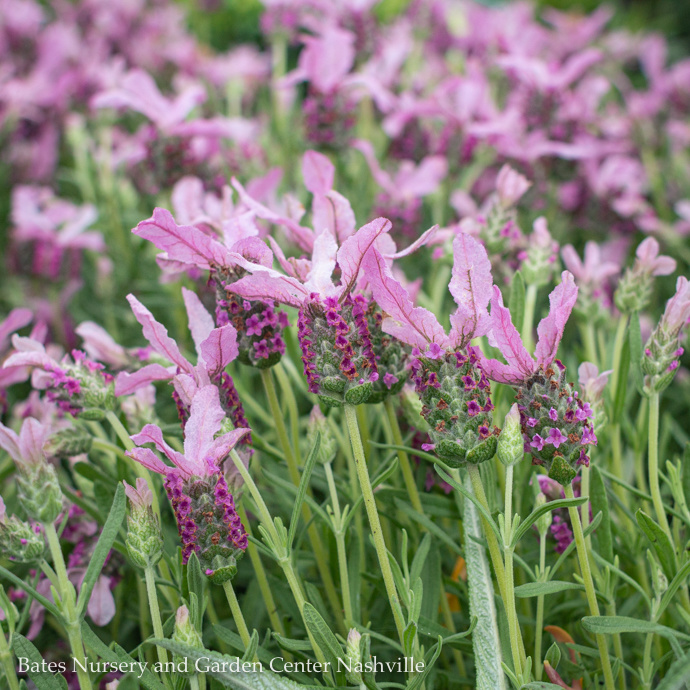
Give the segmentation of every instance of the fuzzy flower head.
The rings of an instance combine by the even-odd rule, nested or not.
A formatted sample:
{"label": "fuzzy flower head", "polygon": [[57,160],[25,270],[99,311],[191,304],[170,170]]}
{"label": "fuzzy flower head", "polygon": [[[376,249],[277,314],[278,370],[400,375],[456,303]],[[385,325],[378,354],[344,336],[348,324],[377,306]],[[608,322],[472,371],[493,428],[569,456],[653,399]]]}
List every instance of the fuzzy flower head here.
{"label": "fuzzy flower head", "polygon": [[44,523],[53,522],[61,512],[63,496],[54,467],[47,462],[43,448],[51,432],[51,428],[30,417],[24,420],[19,434],[0,423],[0,446],[6,450],[14,461],[18,471],[17,480],[21,505],[31,519]]}
{"label": "fuzzy flower head", "polygon": [[153,512],[153,495],[146,480],[142,478],[137,478],[135,487],[124,482],[125,492],[130,501],[131,515],[128,519],[128,529],[126,544],[129,555],[134,564],[141,568],[152,567],[159,561],[162,556],[163,541],[157,517]]}
{"label": "fuzzy flower head", "polygon": [[636,253],[636,259],[633,267],[628,269],[621,279],[614,296],[616,306],[624,314],[629,314],[633,312],[641,312],[648,305],[653,284],[652,277],[672,274],[676,268],[676,261],[670,257],[659,254],[659,245],[656,239],[648,236],[638,247]]}
{"label": "fuzzy flower head", "polygon": [[25,563],[33,565],[37,565],[43,560],[45,548],[44,538],[39,525],[31,525],[22,521],[15,516],[7,516],[4,500],[0,496],[0,550],[3,556],[16,563]]}
{"label": "fuzzy flower head", "polygon": [[33,386],[46,390],[48,399],[56,404],[63,412],[91,420],[103,419],[106,411],[112,409],[114,405],[113,378],[111,374],[107,373],[103,365],[88,358],[86,353],[76,349],[71,351],[71,357],[65,356],[59,363],[49,355],[42,343],[32,339],[15,335],[12,340],[16,352],[5,361],[3,367],[35,367],[39,372],[38,376],[34,373]]}
{"label": "fuzzy flower head", "polygon": [[517,391],[518,406],[526,452],[532,455],[533,463],[545,466],[551,477],[562,484],[572,481],[580,464],[588,465],[587,446],[596,444],[591,418],[593,414],[589,403],[585,402],[566,380],[564,365],[555,359],[565,326],[577,298],[577,288],[572,275],[566,271],[562,273],[562,281],[550,295],[550,313],[539,324],[537,330],[539,338],[535,351],[536,361],[525,349],[519,334],[512,322],[509,310],[504,306],[500,290],[495,287],[491,313],[491,337],[509,364],[490,359],[482,361],[482,367],[491,380],[513,386]]}
{"label": "fuzzy flower head", "polygon": [[644,390],[647,395],[660,392],[668,386],[675,375],[683,349],[680,345],[682,332],[690,319],[690,283],[685,277],[680,276],[677,281],[675,294],[667,303],[665,311],[659,323],[649,338],[645,346],[642,361],[642,369],[645,375]]}
{"label": "fuzzy flower head", "polygon": [[406,290],[393,276],[385,257],[374,247],[364,260],[364,269],[375,300],[385,314],[381,329],[413,347],[412,375],[422,406],[421,414],[429,426],[430,447],[451,466],[459,467],[468,462],[475,464],[489,459],[495,453],[497,429],[492,428],[492,410],[489,381],[479,365],[480,353],[469,345],[472,338],[486,333],[489,325],[487,307],[491,294],[491,269],[486,251],[478,241],[468,235],[460,234],[454,240],[455,259],[449,288],[458,306],[451,318],[451,329],[448,334],[433,314],[424,308],[414,306]]}
{"label": "fuzzy flower head", "polygon": [[237,331],[238,357],[242,363],[260,368],[267,368],[277,363],[286,351],[281,332],[288,326],[287,316],[276,307],[273,300],[250,301],[237,295],[233,289],[233,284],[247,273],[244,264],[271,267],[272,252],[258,236],[259,231],[254,222],[254,210],[234,217],[224,225],[223,241],[213,237],[192,225],[178,225],[167,210],[156,208],[151,219],[140,222],[134,233],[150,241],[165,253],[159,255],[159,261],[168,266],[209,270],[210,282],[216,290],[216,320],[219,326],[231,325]]}
{"label": "fuzzy flower head", "polygon": [[[244,267],[252,273],[233,285],[233,291],[247,300],[270,299],[299,308],[298,332],[304,370],[311,392],[318,394],[325,404],[337,406],[344,403],[357,404],[365,401],[371,395],[372,385],[379,377],[367,317],[370,302],[357,288],[362,279],[361,270],[364,257],[380,236],[390,230],[390,222],[381,217],[364,226],[346,239],[339,248],[336,238],[328,228],[316,237],[308,273],[300,279],[294,269],[289,276],[274,270],[243,263]],[[340,270],[340,281],[336,286],[331,279],[337,264]],[[289,270],[289,266],[281,261],[283,267]]]}
{"label": "fuzzy flower head", "polygon": [[[247,535],[235,508],[234,501],[220,466],[222,461],[249,430],[244,428],[234,430],[216,437],[222,426],[225,415],[220,403],[218,389],[211,384],[200,389],[192,400],[190,416],[185,425],[184,452],[177,452],[165,442],[160,427],[149,425],[131,439],[138,446],[127,453],[148,469],[163,475],[165,487],[177,519],[179,533],[183,546],[183,559],[185,563],[194,551],[197,555],[207,576],[216,584],[222,584],[236,574],[236,560],[242,556],[247,546]],[[161,461],[152,450],[140,446],[149,442],[174,465],[168,465]]]}

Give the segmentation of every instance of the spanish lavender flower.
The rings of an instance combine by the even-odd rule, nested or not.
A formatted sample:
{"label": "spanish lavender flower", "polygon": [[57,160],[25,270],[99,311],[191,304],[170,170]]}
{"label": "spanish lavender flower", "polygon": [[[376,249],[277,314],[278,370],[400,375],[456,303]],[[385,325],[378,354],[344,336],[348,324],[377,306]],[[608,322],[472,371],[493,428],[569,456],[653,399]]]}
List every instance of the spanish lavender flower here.
{"label": "spanish lavender flower", "polygon": [[[334,236],[327,228],[316,238],[310,269],[304,282],[298,279],[295,274],[284,275],[270,269],[245,262],[243,266],[252,273],[233,285],[234,292],[247,299],[272,299],[299,308],[298,333],[305,375],[311,392],[316,393],[325,404],[336,406],[344,404],[359,404],[367,400],[379,375],[367,320],[368,299],[362,294],[354,294],[353,290],[358,284],[363,257],[380,236],[390,229],[390,221],[380,218],[364,226],[338,246]],[[337,287],[330,278],[338,262],[342,279]]]}
{"label": "spanish lavender flower", "polygon": [[644,375],[644,392],[648,395],[661,392],[668,386],[675,375],[679,365],[679,359],[684,350],[680,345],[681,334],[690,319],[690,283],[687,278],[680,276],[677,281],[675,294],[667,303],[665,311],[659,323],[649,338],[645,346],[641,364]]}
{"label": "spanish lavender flower", "polygon": [[491,335],[507,361],[507,365],[492,359],[485,359],[481,365],[491,380],[513,386],[516,391],[526,452],[532,455],[533,463],[545,466],[550,477],[562,484],[571,482],[576,475],[578,466],[589,463],[586,447],[597,443],[591,420],[592,412],[590,405],[582,400],[579,394],[565,378],[565,367],[555,357],[567,321],[577,298],[578,291],[571,274],[564,270],[561,283],[550,294],[550,313],[539,324],[537,330],[539,337],[535,352],[536,362],[526,351],[519,335],[512,322],[509,310],[504,307],[500,290],[495,286],[491,305]]}
{"label": "spanish lavender flower", "polygon": [[243,260],[265,266],[271,266],[272,258],[270,250],[258,237],[258,229],[248,215],[238,217],[234,222],[224,244],[193,226],[178,226],[168,211],[156,207],[152,218],[139,223],[134,232],[148,240],[165,252],[161,260],[210,271],[210,281],[216,292],[216,320],[219,326],[232,325],[237,333],[239,361],[260,368],[267,368],[277,363],[286,349],[281,333],[288,324],[287,315],[276,309],[272,299],[249,301],[238,296],[233,289],[233,284],[248,272],[233,258],[238,255]]}
{"label": "spanish lavender flower", "polygon": [[[29,324],[33,318],[32,312],[29,309],[19,308],[11,311],[4,320],[0,322],[0,360],[4,359],[8,349],[9,341],[9,335]],[[30,376],[27,367],[8,367],[6,368],[0,368],[0,413],[5,413],[7,410],[7,404],[6,389],[13,384],[25,380]]]}
{"label": "spanish lavender flower", "polygon": [[676,267],[676,261],[670,257],[659,255],[659,244],[654,238],[648,237],[637,247],[635,264],[626,271],[620,281],[614,296],[616,307],[624,314],[629,314],[633,312],[640,312],[645,309],[649,302],[653,282],[652,277],[672,274]]}
{"label": "spanish lavender flower", "polygon": [[373,246],[362,263],[374,297],[386,315],[382,325],[383,330],[413,347],[412,370],[417,392],[423,404],[422,415],[430,427],[429,433],[432,443],[424,449],[432,449],[451,466],[459,467],[468,462],[474,464],[490,459],[495,454],[498,430],[492,427],[493,404],[490,398],[490,384],[480,365],[480,355],[477,349],[469,346],[471,339],[486,332],[488,325],[487,307],[491,292],[491,270],[486,250],[472,236],[461,234],[455,237],[453,274],[449,288],[459,307],[451,317],[451,332],[447,334],[434,315],[425,309],[413,305],[407,292],[394,278],[383,255]]}
{"label": "spanish lavender flower", "polygon": [[44,537],[38,524],[31,525],[20,520],[15,516],[7,516],[4,500],[0,496],[0,549],[3,555],[13,562],[38,565],[43,559],[45,548]]}
{"label": "spanish lavender flower", "polygon": [[236,511],[234,501],[220,467],[221,462],[249,430],[244,428],[213,438],[221,428],[225,414],[220,404],[218,388],[209,384],[201,388],[192,399],[190,415],[185,427],[184,453],[177,452],[164,441],[160,427],[149,425],[131,439],[138,445],[151,443],[173,463],[173,467],[166,465],[149,448],[137,447],[127,453],[147,468],[164,476],[164,484],[176,517],[183,548],[183,560],[185,564],[192,553],[196,553],[206,574],[214,584],[220,584],[234,577],[237,570],[236,561],[243,555],[247,545],[247,534]]}
{"label": "spanish lavender flower", "polygon": [[30,518],[42,523],[53,523],[61,511],[63,496],[54,467],[46,461],[43,446],[50,433],[50,428],[33,418],[26,418],[23,423],[19,435],[4,425],[0,423],[0,446],[6,450],[15,462],[18,471],[17,480],[21,505]]}
{"label": "spanish lavender flower", "polygon": [[163,540],[157,516],[152,511],[153,496],[146,480],[142,478],[137,478],[135,488],[124,482],[125,492],[130,501],[131,514],[128,518],[128,529],[126,541],[126,545],[129,556],[136,566],[143,568],[155,566],[162,557]]}
{"label": "spanish lavender flower", "polygon": [[[197,353],[197,364],[193,365],[183,356],[174,340],[168,335],[167,331],[132,294],[127,297],[135,316],[143,328],[143,333],[154,351],[168,367],[155,361],[132,373],[124,371],[118,374],[115,383],[115,394],[119,396],[128,395],[153,381],[170,380],[174,383],[173,396],[178,407],[178,412],[183,428],[189,416],[191,400],[198,389],[211,383],[218,388],[222,407],[233,422],[236,428],[243,428],[248,426],[243,407],[232,378],[224,369],[237,357],[238,351],[236,332],[231,324],[215,329],[212,318],[195,293],[182,288],[190,329]],[[243,445],[251,445],[251,436],[247,434],[242,441]]]}
{"label": "spanish lavender flower", "polygon": [[34,386],[46,390],[47,398],[54,403],[64,412],[87,419],[98,420],[103,418],[105,411],[112,409],[114,405],[113,378],[105,369],[103,365],[89,359],[84,352],[74,349],[71,353],[71,360],[67,355],[59,362],[52,358],[41,343],[33,339],[14,335],[12,342],[17,352],[6,360],[3,367],[21,366],[34,367],[46,373],[34,378]]}

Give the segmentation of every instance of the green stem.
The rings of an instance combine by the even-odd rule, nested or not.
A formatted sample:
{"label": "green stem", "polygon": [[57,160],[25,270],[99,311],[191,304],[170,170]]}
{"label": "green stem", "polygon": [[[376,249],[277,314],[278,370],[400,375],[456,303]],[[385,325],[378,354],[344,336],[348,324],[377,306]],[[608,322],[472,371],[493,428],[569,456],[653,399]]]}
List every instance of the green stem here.
{"label": "green stem", "polygon": [[[493,531],[482,515],[482,523],[486,539],[499,588],[499,592],[504,601],[506,600],[505,583],[505,570],[498,541]],[[491,513],[481,479],[478,466],[474,465],[468,465],[467,469],[475,496],[488,513]]]}
{"label": "green stem", "polygon": [[[535,638],[535,649],[534,653],[535,663],[535,676],[537,681],[541,681],[543,672],[543,666],[541,659],[544,613],[544,601],[545,597],[543,594],[538,596],[537,603],[536,619]],[[539,568],[540,579],[544,576],[546,559],[546,533],[540,535],[540,570]]]}
{"label": "green stem", "polygon": [[[593,581],[579,513],[577,507],[568,507],[570,518],[587,599],[591,616],[600,616],[600,614]],[[606,639],[605,635],[597,634],[596,638],[602,664],[606,690],[614,690],[614,682]],[[566,498],[574,499],[572,484],[565,484],[564,491]]]}
{"label": "green stem", "polygon": [[[581,497],[589,499],[581,508],[581,519],[583,530],[585,532],[590,522],[590,506],[589,502],[590,486],[590,466],[586,466],[582,468],[581,481]],[[591,551],[591,535],[585,538],[585,540],[588,551]]]}
{"label": "green stem", "polygon": [[[312,518],[312,513],[306,501],[304,501],[301,508],[302,516],[307,526],[307,531],[321,579],[330,605],[335,615],[342,633],[346,633],[342,617],[340,602],[328,564],[328,560],[325,551],[318,529]],[[279,440],[285,456],[291,480],[296,487],[300,485],[300,475],[296,457],[291,446],[276,391],[271,371],[267,369],[261,371],[262,379]]]}
{"label": "green stem", "polygon": [[611,393],[612,399],[615,399],[619,381],[620,373],[620,365],[627,327],[628,319],[627,315],[621,315],[618,321],[614,345],[611,379],[609,389]]}
{"label": "green stem", "polygon": [[345,538],[345,534],[343,530],[342,518],[337,491],[333,475],[331,462],[325,464],[324,468],[329,489],[332,505],[334,522],[337,527],[335,533],[342,595],[345,620],[348,624],[355,623],[352,606]]}
{"label": "green stem", "polygon": [[[245,648],[245,652],[249,648],[251,640],[250,634],[236,596],[231,580],[227,580],[223,585],[223,588],[241,639]],[[256,654],[253,659],[256,660]]]}
{"label": "green stem", "polygon": [[598,365],[598,360],[594,327],[594,323],[591,321],[586,322],[588,323],[582,325],[581,330],[585,348],[586,357],[593,364]]}
{"label": "green stem", "polygon": [[92,690],[92,685],[88,672],[84,671],[87,661],[82,638],[80,621],[77,615],[76,606],[76,594],[73,586],[69,581],[62,551],[54,524],[49,522],[43,524],[44,530],[58,580],[59,588],[59,595],[65,616],[66,628],[73,657],[79,663],[75,663],[79,683],[81,690]]}
{"label": "green stem", "polygon": [[528,352],[532,352],[534,347],[533,335],[532,333],[538,288],[536,284],[528,285],[525,297],[525,305],[521,335],[524,345]]}
{"label": "green stem", "polygon": [[352,447],[356,470],[366,509],[384,583],[400,640],[404,645],[404,636],[405,624],[388,555],[388,551],[384,541],[379,517],[362,446],[355,408],[351,405],[345,404],[344,410]]}
{"label": "green stem", "polygon": [[658,451],[659,419],[659,393],[650,394],[649,417],[648,452],[648,474],[650,490],[654,507],[658,522],[672,541],[673,539],[661,498],[659,482]]}
{"label": "green stem", "polygon": [[19,690],[19,682],[16,673],[11,652],[2,627],[0,625],[0,658],[10,690]]}
{"label": "green stem", "polygon": [[[283,542],[276,528],[270,513],[253,479],[234,448],[229,454],[253,498],[259,512],[261,521],[275,547],[274,552],[275,557],[284,573],[303,619],[304,615],[303,611],[305,600],[300,583],[292,565],[290,554],[285,552],[277,553],[275,549],[279,549]],[[304,622],[310,642],[319,662],[325,662],[325,657],[313,637],[308,626]]]}
{"label": "green stem", "polygon": [[[423,514],[424,512],[412,469],[408,454],[404,451],[398,449],[398,458],[402,472],[404,481],[411,504],[418,513]],[[391,398],[387,397],[384,403],[393,438],[395,445],[402,446],[403,440],[395,409]]]}
{"label": "green stem", "polygon": [[[247,549],[264,602],[273,630],[284,636],[285,632],[280,618],[277,613],[277,609],[259,553],[255,545],[250,540]],[[246,513],[242,504],[238,502],[237,507],[238,514],[248,535],[251,536],[252,532]]]}
{"label": "green stem", "polygon": [[[158,639],[164,639],[164,635],[155,581],[155,574],[152,566],[147,566],[144,571],[150,614],[155,637]],[[165,669],[168,659],[167,652],[164,648],[157,645],[156,648],[159,661]]]}

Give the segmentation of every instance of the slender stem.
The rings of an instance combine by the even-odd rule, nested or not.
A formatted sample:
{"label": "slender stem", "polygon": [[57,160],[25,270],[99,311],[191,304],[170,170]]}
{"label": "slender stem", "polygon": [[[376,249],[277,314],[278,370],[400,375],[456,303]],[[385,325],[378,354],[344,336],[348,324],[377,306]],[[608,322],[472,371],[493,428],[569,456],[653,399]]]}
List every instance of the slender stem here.
{"label": "slender stem", "polygon": [[[273,630],[284,636],[285,634],[284,628],[281,620],[277,613],[277,609],[259,553],[255,545],[249,541],[247,549],[264,602]],[[251,527],[247,518],[246,513],[242,504],[238,502],[237,507],[238,514],[248,535],[252,535]]]}
{"label": "slender stem", "polygon": [[515,673],[519,677],[523,674],[524,662],[521,655],[521,633],[515,603],[513,568],[513,553],[514,549],[510,547],[504,548],[505,562],[505,580],[504,587],[506,594],[504,601],[508,621],[510,640],[511,652]]}
{"label": "slender stem", "polygon": [[44,530],[58,580],[59,588],[59,594],[66,620],[66,629],[72,653],[77,663],[75,664],[81,690],[92,690],[92,685],[88,672],[84,670],[87,661],[81,634],[81,628],[76,609],[76,597],[74,588],[69,580],[58,536],[53,523],[43,523]]}
{"label": "slender stem", "polygon": [[[313,521],[311,511],[306,501],[304,501],[301,508],[302,516],[308,526],[307,531],[321,579],[330,605],[336,616],[341,632],[345,632],[340,602],[330,570],[324,546],[317,527]],[[267,369],[261,371],[262,379],[279,440],[285,456],[291,480],[296,487],[300,485],[300,475],[296,457],[291,446],[276,391],[271,371]]]}
{"label": "slender stem", "polygon": [[194,673],[190,678],[190,686],[191,690],[200,690],[199,678],[198,675],[200,674]]}
{"label": "slender stem", "polygon": [[[147,566],[144,571],[150,614],[155,637],[158,639],[164,639],[164,633],[160,614],[160,610],[155,582],[155,574],[152,566]],[[157,645],[156,648],[159,661],[164,669],[168,659],[167,652],[164,648]]]}
{"label": "slender stem", "polygon": [[17,678],[11,652],[6,638],[1,625],[0,628],[0,658],[10,690],[19,690],[19,682]]}
{"label": "slender stem", "polygon": [[534,345],[532,333],[538,288],[536,284],[530,284],[527,288],[525,299],[525,305],[521,335],[522,340],[527,351],[532,352]]}
{"label": "slender stem", "polygon": [[[137,477],[144,478],[147,482],[152,491],[152,508],[156,516],[161,520],[160,507],[158,496],[152,477],[148,469],[128,456],[124,455],[120,449],[112,444],[108,443],[107,445],[98,443],[98,440],[94,440],[94,445],[99,446],[104,450],[108,450],[117,449],[123,456],[135,473]],[[131,440],[128,432],[116,414],[112,411],[107,411],[105,416],[126,450],[131,450],[136,446]]]}
{"label": "slender stem", "polygon": [[[229,454],[256,504],[264,527],[268,533],[276,549],[279,549],[282,542],[269,511],[253,479],[234,448]],[[274,555],[285,575],[302,617],[305,600],[298,578],[294,571],[289,554],[281,554],[274,551]],[[313,637],[306,623],[305,624],[310,642],[319,661],[325,661],[325,657]]]}
{"label": "slender stem", "polygon": [[626,334],[628,319],[627,315],[621,315],[618,321],[615,338],[612,365],[611,381],[609,390],[613,399],[615,399],[620,375],[620,363]]}
{"label": "slender stem", "polygon": [[[598,604],[595,591],[580,518],[580,513],[576,507],[569,507],[568,509],[577,551],[589,609],[592,616],[600,616]],[[606,690],[614,690],[614,682],[606,639],[605,635],[597,634],[596,638],[602,664]],[[563,487],[566,498],[574,498],[572,483]]]}
{"label": "slender stem", "polygon": [[589,321],[581,326],[581,331],[584,343],[586,356],[589,361],[598,366],[598,360],[594,327],[593,321]]}
{"label": "slender stem", "polygon": [[650,491],[658,522],[672,541],[673,539],[661,498],[659,483],[658,450],[659,416],[659,393],[654,393],[650,395],[649,418],[648,451],[648,472]]}
{"label": "slender stem", "polygon": [[[588,501],[581,506],[581,520],[584,532],[590,524],[590,506],[589,502],[590,488],[590,466],[582,467],[581,482],[581,497],[589,499]],[[585,540],[588,551],[591,551],[591,534],[585,538]]]}
{"label": "slender stem", "polygon": [[[245,648],[245,652],[249,648],[251,639],[249,631],[237,599],[231,580],[227,580],[223,585],[223,588],[240,636]],[[256,661],[256,656],[253,657]]]}
{"label": "slender stem", "polygon": [[383,539],[380,521],[366,463],[360,436],[355,408],[347,403],[344,408],[346,421],[350,437],[357,474],[365,505],[384,583],[400,640],[404,643],[404,633],[405,625],[386,546]]}
{"label": "slender stem", "polygon": [[514,469],[513,465],[509,465],[506,469],[505,488],[505,508],[504,513],[506,525],[506,529],[512,525],[512,505],[513,483],[513,477]]}
{"label": "slender stem", "polygon": [[324,465],[325,472],[332,504],[334,523],[337,527],[335,531],[342,596],[345,619],[349,624],[355,623],[352,606],[346,546],[345,541],[345,534],[343,530],[342,518],[337,491],[333,475],[332,466],[330,462]]}
{"label": "slender stem", "polygon": [[[538,596],[537,603],[536,619],[535,638],[535,649],[534,653],[535,663],[535,676],[537,681],[542,681],[543,665],[541,661],[541,655],[543,631],[544,611],[544,594]],[[539,569],[540,579],[544,576],[546,559],[546,534],[540,534],[540,564]]]}
{"label": "slender stem", "polygon": [[[505,582],[505,570],[498,541],[495,534],[482,515],[482,523],[492,562],[495,571],[501,597],[506,601]],[[479,468],[475,465],[468,465],[468,472],[472,485],[473,490],[476,497],[487,512],[490,512],[488,503],[479,472]]]}
{"label": "slender stem", "polygon": [[[404,481],[411,504],[415,510],[421,514],[424,513],[408,454],[404,451],[398,449],[398,458],[402,472]],[[384,403],[392,433],[393,438],[395,445],[402,446],[403,440],[395,409],[392,401],[389,396]]]}

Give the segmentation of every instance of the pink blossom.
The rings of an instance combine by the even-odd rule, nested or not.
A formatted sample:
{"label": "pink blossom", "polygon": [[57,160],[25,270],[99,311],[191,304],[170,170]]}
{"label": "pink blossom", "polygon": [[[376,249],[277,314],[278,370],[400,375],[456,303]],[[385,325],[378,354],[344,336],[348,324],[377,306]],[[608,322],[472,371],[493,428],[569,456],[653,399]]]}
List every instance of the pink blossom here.
{"label": "pink blossom", "polygon": [[654,276],[670,275],[676,270],[676,261],[672,258],[667,256],[659,255],[659,244],[656,239],[649,237],[640,243],[636,251],[637,261],[637,267],[644,273]]}
{"label": "pink blossom", "polygon": [[[220,463],[249,430],[245,428],[235,429],[228,433],[215,437],[221,428],[225,415],[220,403],[218,390],[215,386],[207,385],[199,389],[192,399],[190,416],[185,426],[184,452],[180,453],[172,448],[164,441],[162,431],[158,426],[147,424],[140,433],[132,436],[132,441],[139,446],[126,453],[148,469],[163,475],[176,475],[185,480],[193,476],[207,477],[218,473]],[[149,442],[169,460],[173,463],[173,467],[165,464],[148,448],[140,447]]]}

